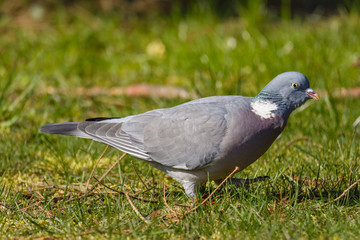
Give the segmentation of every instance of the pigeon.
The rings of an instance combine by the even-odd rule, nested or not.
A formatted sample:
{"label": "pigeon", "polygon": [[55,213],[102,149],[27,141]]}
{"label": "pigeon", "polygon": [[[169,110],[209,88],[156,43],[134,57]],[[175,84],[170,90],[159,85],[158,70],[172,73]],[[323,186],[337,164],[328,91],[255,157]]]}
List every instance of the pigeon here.
{"label": "pigeon", "polygon": [[[67,135],[89,139],[109,145],[136,158],[149,162],[152,166],[162,171],[180,183],[189,197],[195,198],[200,185],[212,180],[219,182],[227,177],[236,167],[240,170],[244,169],[264,154],[269,148],[286,126],[290,113],[310,99],[320,100],[318,94],[309,86],[309,82],[306,76],[298,72],[286,72],[277,76],[264,87],[256,97],[235,96],[215,96],[202,98],[169,108],[157,109],[140,114],[116,118],[94,118],[79,122],[52,123],[42,126],[40,131],[44,133]],[[236,179],[233,179],[232,183],[236,183]]]}

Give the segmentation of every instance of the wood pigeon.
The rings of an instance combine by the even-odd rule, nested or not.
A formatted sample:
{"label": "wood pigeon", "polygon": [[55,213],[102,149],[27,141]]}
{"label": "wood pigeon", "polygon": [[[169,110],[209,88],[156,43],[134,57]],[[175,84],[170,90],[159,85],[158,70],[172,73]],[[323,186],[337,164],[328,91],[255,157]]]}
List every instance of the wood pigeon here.
{"label": "wood pigeon", "polygon": [[68,135],[82,138],[86,138],[109,145],[140,159],[147,161],[154,167],[162,171],[182,184],[188,197],[195,198],[198,187],[209,180],[221,181],[238,166],[241,171],[263,155],[283,130],[292,111],[303,104],[309,99],[320,99],[314,90],[310,88],[308,79],[302,74],[298,72],[286,72],[277,76],[261,90],[256,97],[230,96],[215,96],[198,99],[170,108],[158,109],[135,115],[119,118],[95,118],[80,122],[55,123],[42,126],[40,131],[44,133]]}

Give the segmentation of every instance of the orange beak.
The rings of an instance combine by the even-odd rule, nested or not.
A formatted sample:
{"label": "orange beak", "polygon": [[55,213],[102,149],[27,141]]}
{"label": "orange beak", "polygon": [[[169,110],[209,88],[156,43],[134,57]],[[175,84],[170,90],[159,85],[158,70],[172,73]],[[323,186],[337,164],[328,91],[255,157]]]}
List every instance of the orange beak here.
{"label": "orange beak", "polygon": [[312,89],[311,88],[307,88],[305,91],[311,98],[315,100],[319,100],[320,98],[318,94]]}

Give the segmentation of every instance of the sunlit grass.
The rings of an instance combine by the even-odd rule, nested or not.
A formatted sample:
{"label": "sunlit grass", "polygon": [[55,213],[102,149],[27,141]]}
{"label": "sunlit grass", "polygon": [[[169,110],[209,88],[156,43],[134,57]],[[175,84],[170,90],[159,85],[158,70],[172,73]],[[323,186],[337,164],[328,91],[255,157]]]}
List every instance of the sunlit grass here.
{"label": "sunlit grass", "polygon": [[[261,16],[244,15],[239,18],[221,20],[211,15],[141,19],[126,19],[114,13],[94,14],[82,9],[60,9],[41,20],[28,19],[27,25],[4,17],[0,20],[0,27],[3,31],[0,43],[0,231],[1,237],[72,237],[76,236],[140,238],[212,238],[216,239],[235,238],[245,239],[302,238],[355,238],[360,234],[359,213],[360,209],[359,186],[355,186],[344,198],[323,207],[319,207],[335,198],[360,177],[359,150],[359,126],[353,126],[360,113],[360,100],[352,96],[340,97],[333,93],[340,88],[354,88],[360,86],[359,68],[360,48],[359,15],[344,13],[330,17],[297,19],[283,22]],[[166,182],[167,203],[180,215],[188,209],[175,204],[194,205],[184,194],[180,185],[147,164],[128,156],[105,178],[104,183],[114,189],[132,194],[142,193],[138,197],[158,201],[150,203],[133,200],[136,207],[151,224],[146,224],[137,216],[124,196],[99,185],[94,194],[85,198],[74,199],[82,194],[91,171],[105,146],[82,139],[40,134],[38,129],[45,123],[65,121],[79,121],[86,118],[102,116],[125,116],[153,109],[174,106],[187,100],[156,98],[76,94],[76,89],[124,87],[137,83],[179,86],[202,97],[214,95],[238,94],[252,96],[277,74],[291,70],[300,71],[307,75],[313,88],[322,92],[321,101],[311,103],[293,113],[284,132],[264,156],[237,176],[244,178],[269,175],[271,180],[251,185],[249,189],[227,186],[219,190],[211,200],[195,212],[176,218],[163,203],[163,183]],[[94,172],[97,179],[122,154],[112,149],[104,157]],[[135,173],[131,161],[151,191],[147,191]],[[202,189],[208,195],[215,187],[212,182]],[[64,91],[52,93],[46,90],[51,87],[60,87]]]}

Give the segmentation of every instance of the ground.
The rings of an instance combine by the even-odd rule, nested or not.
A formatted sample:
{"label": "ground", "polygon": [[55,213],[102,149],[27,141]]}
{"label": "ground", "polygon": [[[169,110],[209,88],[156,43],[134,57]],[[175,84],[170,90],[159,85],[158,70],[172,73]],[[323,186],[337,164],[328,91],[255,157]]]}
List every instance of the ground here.
{"label": "ground", "polygon": [[[360,222],[358,217],[360,210],[359,185],[351,185],[360,179],[359,145],[360,107],[359,95],[360,37],[358,12],[341,11],[331,16],[308,15],[285,21],[262,14],[248,14],[234,18],[219,18],[211,14],[190,14],[185,17],[167,16],[125,17],[113,12],[95,13],[84,8],[60,8],[50,12],[38,5],[17,15],[2,15],[0,19],[0,140],[0,237],[13,239],[30,238],[134,238],[219,239],[230,238],[253,239],[307,239],[311,238],[328,239],[356,238],[360,233]],[[86,185],[97,160],[105,149],[104,145],[86,140],[62,136],[52,136],[39,133],[40,126],[47,123],[66,121],[79,121],[89,117],[125,116],[144,112],[153,109],[173,106],[195,98],[216,95],[235,95],[254,96],[277,74],[291,70],[302,72],[309,78],[311,87],[320,93],[321,101],[310,101],[291,115],[287,128],[264,156],[236,176],[244,178],[252,178],[265,175],[270,176],[269,180],[253,184],[248,189],[223,186],[203,205],[193,211],[188,211],[201,202],[192,202],[184,193],[180,185],[146,163],[127,156],[98,184],[100,178],[122,153],[110,148],[99,162],[89,184],[96,187],[86,194]],[[210,182],[202,190],[204,199],[217,186]],[[164,95],[159,89],[168,86]],[[151,94],[145,91],[151,83]],[[146,202],[130,196],[151,201]],[[162,193],[165,185],[165,199]]]}

